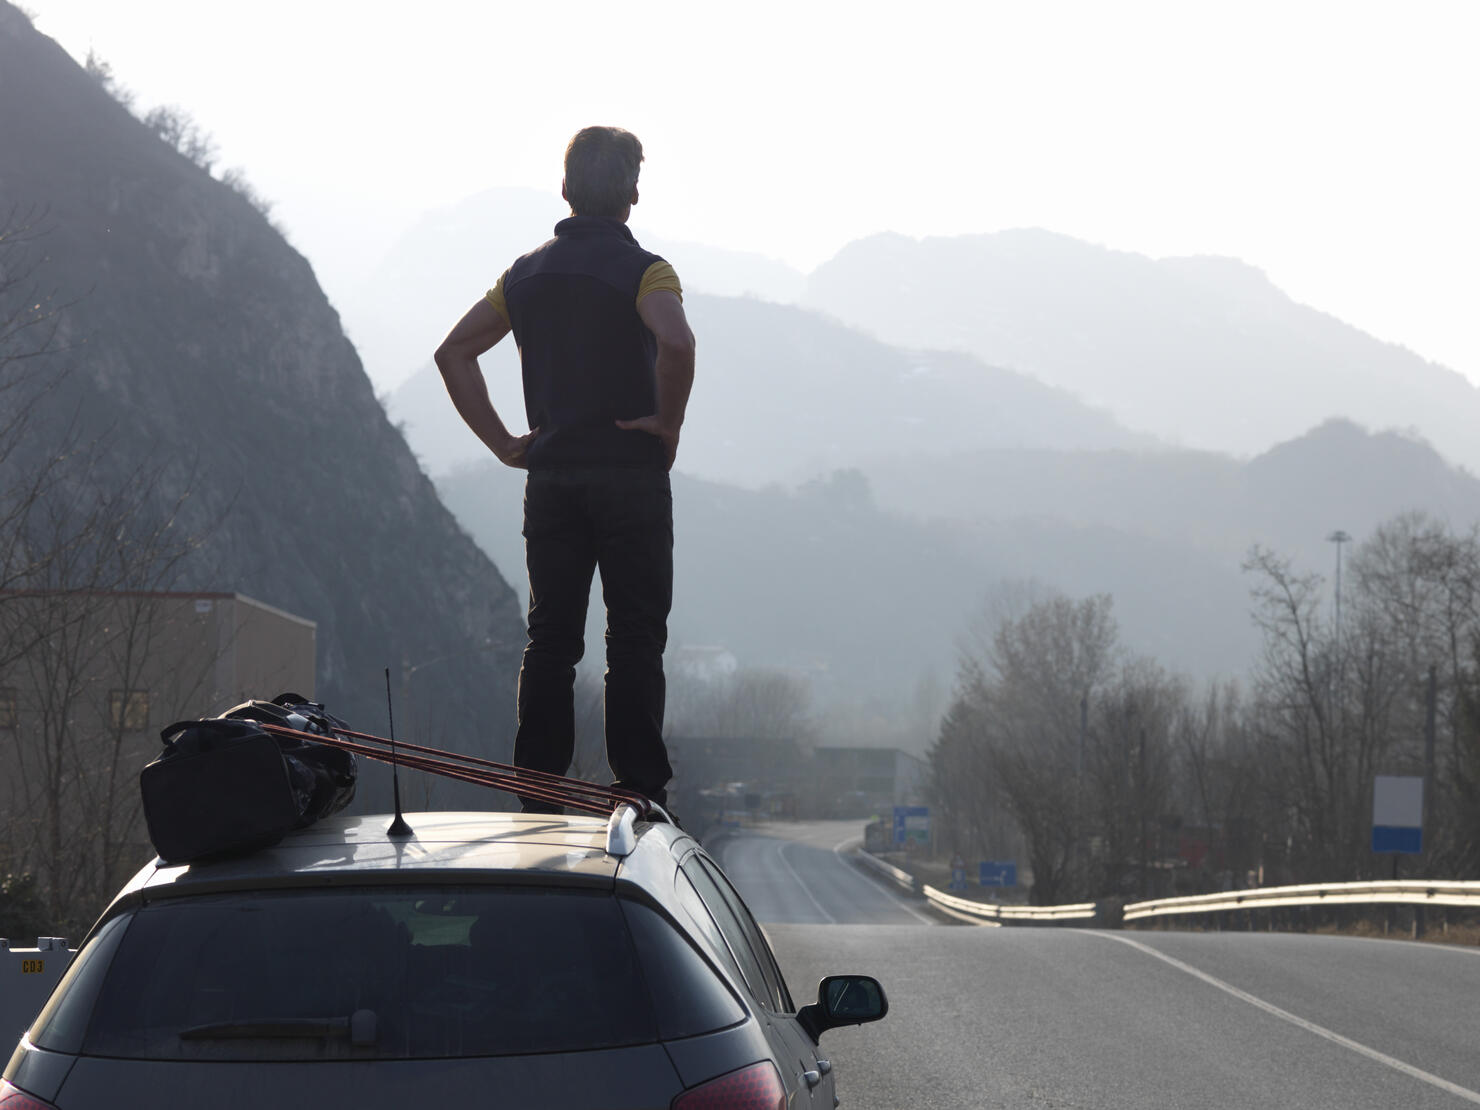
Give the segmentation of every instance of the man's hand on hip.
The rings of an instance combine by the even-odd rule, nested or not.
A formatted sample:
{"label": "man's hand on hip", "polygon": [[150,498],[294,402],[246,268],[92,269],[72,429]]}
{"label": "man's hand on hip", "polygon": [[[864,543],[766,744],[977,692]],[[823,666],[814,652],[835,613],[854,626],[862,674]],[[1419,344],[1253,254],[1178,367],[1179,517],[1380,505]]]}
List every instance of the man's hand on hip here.
{"label": "man's hand on hip", "polygon": [[538,427],[521,436],[510,435],[502,447],[494,452],[497,458],[508,467],[519,469],[528,469],[527,455],[528,449],[539,433]]}
{"label": "man's hand on hip", "polygon": [[619,420],[615,422],[620,429],[643,431],[660,439],[665,449],[667,469],[671,469],[675,460],[680,437],[679,428],[666,428],[657,414],[629,420]]}

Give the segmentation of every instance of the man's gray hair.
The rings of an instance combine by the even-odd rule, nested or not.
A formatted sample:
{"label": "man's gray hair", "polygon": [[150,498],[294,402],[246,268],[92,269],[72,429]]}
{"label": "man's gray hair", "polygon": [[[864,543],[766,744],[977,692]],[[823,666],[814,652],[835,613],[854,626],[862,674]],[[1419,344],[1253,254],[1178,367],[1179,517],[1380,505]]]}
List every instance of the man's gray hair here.
{"label": "man's gray hair", "polygon": [[629,204],[638,179],[643,156],[641,143],[632,133],[621,128],[605,126],[591,126],[581,130],[571,140],[566,150],[564,166],[566,199],[576,215],[617,219]]}

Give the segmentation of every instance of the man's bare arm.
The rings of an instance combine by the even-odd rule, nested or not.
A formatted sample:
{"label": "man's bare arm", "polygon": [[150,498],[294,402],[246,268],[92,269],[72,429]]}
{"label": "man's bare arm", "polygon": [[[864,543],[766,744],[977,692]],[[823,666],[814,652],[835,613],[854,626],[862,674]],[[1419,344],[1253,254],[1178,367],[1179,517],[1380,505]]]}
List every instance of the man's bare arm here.
{"label": "man's bare arm", "polygon": [[522,436],[514,436],[507,429],[491,403],[478,358],[508,334],[511,325],[488,300],[480,300],[465,314],[436,350],[434,358],[455,408],[470,428],[500,461],[511,467],[525,468],[527,448],[538,433],[537,428]]}
{"label": "man's bare arm", "polygon": [[694,377],[696,340],[687,322],[680,297],[670,290],[659,290],[646,295],[637,307],[640,316],[657,340],[656,372],[658,409],[657,413],[632,420],[617,420],[618,427],[648,432],[663,441],[670,470],[674,463],[685,413]]}

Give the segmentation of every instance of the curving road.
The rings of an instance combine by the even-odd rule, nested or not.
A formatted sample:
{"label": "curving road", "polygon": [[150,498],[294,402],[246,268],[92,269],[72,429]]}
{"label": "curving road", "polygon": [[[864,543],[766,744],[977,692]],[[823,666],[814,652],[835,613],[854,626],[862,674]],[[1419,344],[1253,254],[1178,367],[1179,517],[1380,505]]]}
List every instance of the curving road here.
{"label": "curving road", "polygon": [[936,923],[919,902],[880,879],[865,873],[844,858],[845,851],[861,844],[861,830],[858,822],[812,822],[770,825],[729,838],[721,849],[721,864],[761,923],[829,924],[929,925]]}
{"label": "curving road", "polygon": [[768,931],[799,1000],[823,974],[852,970],[877,975],[888,991],[892,1012],[877,1025],[830,1031],[822,1043],[836,1066],[842,1106],[865,1110],[929,1107],[1199,1108],[1286,1107],[1339,1110],[1480,1106],[1480,953],[1473,948],[1306,935],[1163,933],[926,925],[919,907],[881,887],[832,850],[857,834],[857,825],[774,826],[732,839],[720,850],[724,865]]}

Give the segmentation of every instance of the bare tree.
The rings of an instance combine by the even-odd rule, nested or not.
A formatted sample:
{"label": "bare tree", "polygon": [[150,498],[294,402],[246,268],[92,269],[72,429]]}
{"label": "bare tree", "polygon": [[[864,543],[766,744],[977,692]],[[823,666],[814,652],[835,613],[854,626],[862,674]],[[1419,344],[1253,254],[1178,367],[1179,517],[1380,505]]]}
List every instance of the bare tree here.
{"label": "bare tree", "polygon": [[816,724],[812,717],[812,695],[807,681],[796,674],[781,668],[745,667],[731,675],[711,680],[678,680],[669,684],[679,696],[671,699],[667,725],[669,733],[744,740],[792,740],[805,747],[815,742]]}
{"label": "bare tree", "polygon": [[1127,662],[1097,696],[1091,712],[1087,764],[1094,812],[1092,826],[1097,842],[1089,857],[1093,869],[1088,888],[1098,894],[1134,895],[1143,898],[1165,893],[1153,879],[1153,870],[1169,853],[1162,839],[1172,817],[1172,731],[1177,712],[1186,699],[1183,687],[1148,659]]}
{"label": "bare tree", "polygon": [[0,394],[6,402],[0,429],[0,689],[5,699],[0,751],[8,773],[0,781],[0,838],[9,846],[9,866],[35,874],[35,886],[57,928],[85,925],[142,845],[135,773],[154,743],[129,712],[130,696],[153,685],[161,694],[155,713],[199,711],[197,687],[214,663],[206,654],[171,660],[168,685],[143,677],[159,670],[164,617],[158,594],[170,588],[197,541],[181,533],[176,512],[189,491],[189,478],[166,481],[166,466],[120,467],[107,438],[85,439],[61,402],[71,353],[58,342],[62,304],[39,283],[39,219],[14,212],[0,231]]}
{"label": "bare tree", "polygon": [[[1361,648],[1368,654],[1384,645],[1398,672],[1390,713],[1392,729],[1403,739],[1395,746],[1406,766],[1383,768],[1428,775],[1430,787],[1424,864],[1436,874],[1474,874],[1480,864],[1470,829],[1480,787],[1474,771],[1477,758],[1464,700],[1474,681],[1476,644],[1480,639],[1480,539],[1475,531],[1455,535],[1445,524],[1423,514],[1408,513],[1384,523],[1352,559],[1354,589],[1372,615],[1374,627],[1365,633]],[[1432,744],[1418,745],[1429,729],[1432,702]]]}
{"label": "bare tree", "polygon": [[1195,855],[1188,861],[1193,871],[1182,883],[1189,893],[1230,886],[1260,866],[1258,829],[1277,826],[1280,815],[1267,812],[1260,757],[1247,724],[1247,706],[1240,688],[1232,682],[1212,682],[1199,702],[1187,697],[1179,707],[1173,727],[1176,800],[1173,807],[1184,820]]}
{"label": "bare tree", "polygon": [[[993,810],[1000,805],[1024,837],[1032,872],[1034,901],[1048,904],[1087,887],[1084,858],[1087,803],[1080,710],[1112,675],[1119,649],[1109,597],[1102,596],[1076,601],[1058,595],[1030,602],[1018,615],[1002,616],[992,628],[973,628],[966,640],[980,652],[964,656],[956,694],[932,758],[934,778],[950,812],[972,836],[991,826]],[[982,812],[968,817],[972,803],[951,780],[954,775],[963,783],[991,785],[975,804]]]}
{"label": "bare tree", "polygon": [[134,473],[119,486],[91,494],[75,492],[34,505],[27,521],[51,553],[0,606],[0,642],[16,645],[4,682],[23,710],[11,734],[9,840],[41,878],[41,890],[55,919],[73,929],[82,925],[139,859],[143,843],[137,784],[137,770],[159,747],[148,726],[205,712],[215,661],[214,652],[181,652],[170,627],[174,609],[166,595],[196,542],[180,534],[173,517],[155,515],[158,474]]}
{"label": "bare tree", "polygon": [[928,754],[929,790],[938,838],[953,851],[984,858],[1001,858],[1017,836],[993,771],[986,739],[988,734],[990,694],[980,660],[965,655],[959,666],[955,695],[942,718],[937,738]]}
{"label": "bare tree", "polygon": [[94,49],[90,47],[84,63],[84,71],[96,80],[106,93],[126,109],[131,111],[135,98],[134,93],[123,85],[117,78],[111,64],[101,57]]}
{"label": "bare tree", "polygon": [[[276,228],[277,224],[271,220],[273,202],[265,198],[246,176],[246,171],[241,167],[231,167],[224,171],[218,180],[228,186],[245,200]],[[382,407],[386,407],[386,400],[381,400]]]}
{"label": "bare tree", "polygon": [[192,116],[181,107],[173,105],[162,105],[154,107],[144,116],[143,123],[157,134],[167,144],[201,168],[210,171],[219,149],[214,137],[197,123]]}
{"label": "bare tree", "polygon": [[[1265,756],[1274,771],[1268,782],[1287,810],[1291,876],[1315,881],[1368,877],[1378,865],[1369,847],[1372,789],[1378,773],[1422,775],[1433,770],[1439,805],[1431,805],[1429,864],[1447,860],[1451,870],[1463,853],[1449,835],[1455,803],[1465,790],[1463,729],[1456,695],[1469,672],[1468,654],[1475,637],[1476,558],[1474,538],[1456,537],[1432,520],[1411,513],[1388,522],[1353,555],[1350,594],[1344,594],[1341,636],[1323,617],[1325,601],[1321,576],[1296,573],[1287,560],[1256,548],[1245,565],[1255,576],[1256,621],[1264,634],[1264,649],[1255,681],[1255,721]],[[1447,766],[1433,766],[1424,743],[1431,672],[1434,676],[1436,707],[1449,739]]]}

